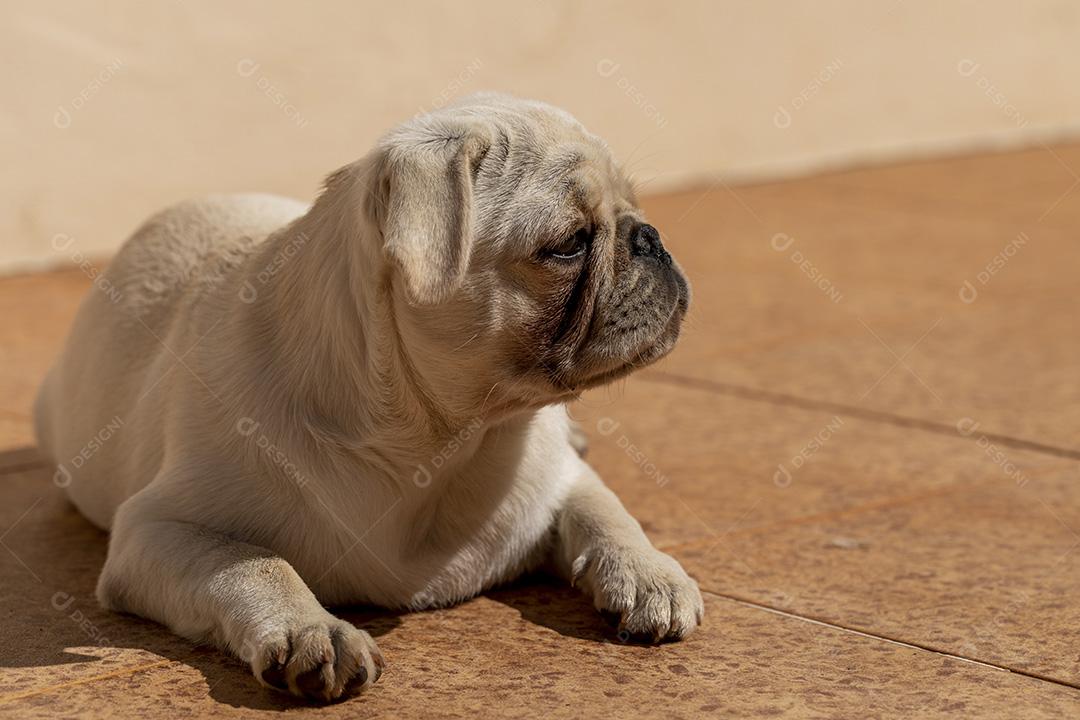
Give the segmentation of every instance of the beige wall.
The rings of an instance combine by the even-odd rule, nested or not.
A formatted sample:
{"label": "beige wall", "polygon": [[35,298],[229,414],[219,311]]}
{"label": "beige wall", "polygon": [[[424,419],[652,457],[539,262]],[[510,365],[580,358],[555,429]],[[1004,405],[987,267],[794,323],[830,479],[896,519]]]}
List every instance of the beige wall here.
{"label": "beige wall", "polygon": [[836,1],[590,2],[547,0],[420,3],[138,1],[87,3],[3,2],[0,20],[4,103],[0,104],[0,272],[109,253],[148,212],[184,197],[218,191],[264,190],[310,198],[325,173],[363,154],[377,134],[396,121],[470,90],[497,89],[540,98],[564,106],[605,137],[651,189],[685,185],[718,175],[737,179],[805,171],[819,166],[995,145],[1026,144],[1080,128],[1080,4],[1068,0],[1013,2]]}

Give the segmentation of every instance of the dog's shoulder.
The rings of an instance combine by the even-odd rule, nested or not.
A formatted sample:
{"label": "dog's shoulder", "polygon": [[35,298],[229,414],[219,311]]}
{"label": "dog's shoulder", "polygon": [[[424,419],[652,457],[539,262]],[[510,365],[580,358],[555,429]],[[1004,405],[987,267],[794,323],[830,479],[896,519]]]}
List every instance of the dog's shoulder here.
{"label": "dog's shoulder", "polygon": [[160,211],[145,221],[126,242],[107,269],[107,278],[133,310],[141,314],[158,305],[172,305],[189,286],[213,286],[226,271],[248,256],[269,234],[293,221],[307,210],[309,206],[299,201],[267,194],[214,195],[182,202]]}

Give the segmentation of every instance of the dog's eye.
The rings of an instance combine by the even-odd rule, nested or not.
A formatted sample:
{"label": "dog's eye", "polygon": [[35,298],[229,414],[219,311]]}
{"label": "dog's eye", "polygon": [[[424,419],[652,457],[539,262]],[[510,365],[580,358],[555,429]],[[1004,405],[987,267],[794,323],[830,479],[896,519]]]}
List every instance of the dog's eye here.
{"label": "dog's eye", "polygon": [[572,235],[554,246],[546,249],[543,254],[547,257],[559,260],[567,260],[574,259],[583,255],[588,248],[591,238],[591,231],[586,228],[581,228]]}

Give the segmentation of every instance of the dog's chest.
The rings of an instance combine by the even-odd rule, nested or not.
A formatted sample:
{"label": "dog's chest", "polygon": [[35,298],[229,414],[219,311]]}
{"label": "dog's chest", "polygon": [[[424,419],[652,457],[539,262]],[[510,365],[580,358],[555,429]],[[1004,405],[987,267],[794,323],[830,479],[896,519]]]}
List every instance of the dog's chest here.
{"label": "dog's chest", "polygon": [[542,459],[527,454],[511,467],[489,466],[451,477],[436,477],[430,482],[415,483],[369,507],[341,508],[348,517],[364,519],[337,534],[337,546],[345,545],[338,561],[330,564],[325,557],[313,564],[306,578],[323,603],[366,603],[415,609],[453,604],[513,578],[542,562],[548,550],[554,521],[574,471],[564,453]]}

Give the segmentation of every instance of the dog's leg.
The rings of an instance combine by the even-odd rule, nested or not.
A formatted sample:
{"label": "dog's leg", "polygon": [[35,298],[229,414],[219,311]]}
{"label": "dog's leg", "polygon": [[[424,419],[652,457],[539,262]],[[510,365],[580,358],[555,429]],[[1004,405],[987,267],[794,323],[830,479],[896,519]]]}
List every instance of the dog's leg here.
{"label": "dog's leg", "polygon": [[249,663],[256,678],[263,684],[319,701],[329,701],[360,690],[378,679],[383,666],[382,656],[369,634],[327,612],[290,564],[266,549],[240,542],[198,525],[163,518],[151,508],[159,503],[142,503],[141,492],[120,507],[115,520],[107,560],[98,583],[97,596],[106,608],[140,615],[163,623],[181,635],[199,641],[212,641]]}
{"label": "dog's leg", "polygon": [[572,487],[557,521],[554,561],[558,571],[592,598],[597,609],[618,614],[620,636],[633,637],[647,636],[657,641],[684,637],[694,630],[703,618],[703,602],[696,582],[688,576],[675,559],[653,547],[636,521],[627,512],[618,499],[590,469]]}

